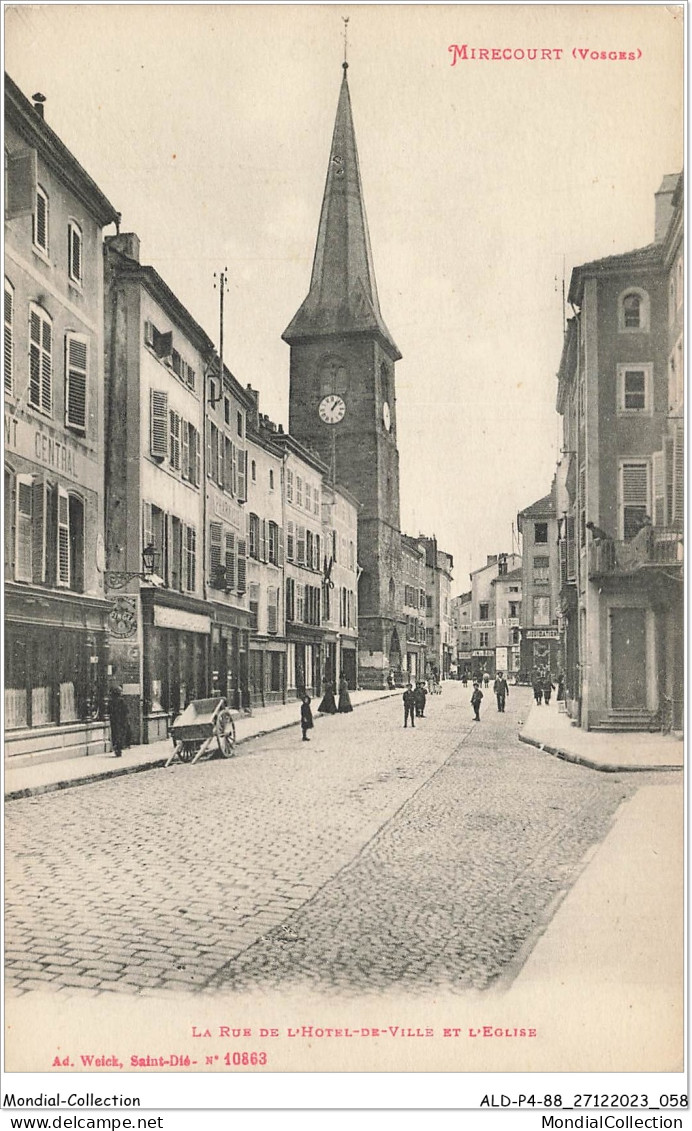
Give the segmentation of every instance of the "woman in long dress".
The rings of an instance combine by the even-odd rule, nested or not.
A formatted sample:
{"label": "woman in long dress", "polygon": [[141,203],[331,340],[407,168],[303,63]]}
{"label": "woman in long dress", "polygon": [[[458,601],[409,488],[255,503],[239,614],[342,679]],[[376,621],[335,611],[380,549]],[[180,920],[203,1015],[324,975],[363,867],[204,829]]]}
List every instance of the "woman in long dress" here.
{"label": "woman in long dress", "polygon": [[339,692],[338,711],[341,713],[349,712],[353,710],[349,694],[348,684],[344,675],[342,674],[339,684]]}
{"label": "woman in long dress", "polygon": [[327,680],[325,683],[325,690],[323,698],[319,705],[318,710],[319,713],[326,713],[330,714],[337,713],[337,706],[334,693],[334,687],[331,681]]}

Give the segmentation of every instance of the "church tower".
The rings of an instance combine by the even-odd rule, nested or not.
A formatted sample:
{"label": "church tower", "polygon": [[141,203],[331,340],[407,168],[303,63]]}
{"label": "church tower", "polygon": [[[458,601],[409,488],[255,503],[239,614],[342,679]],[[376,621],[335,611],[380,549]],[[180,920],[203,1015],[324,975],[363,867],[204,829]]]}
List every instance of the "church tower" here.
{"label": "church tower", "polygon": [[384,687],[389,669],[402,670],[405,647],[399,497],[399,461],[396,439],[395,362],[402,357],[381,316],[363,198],[345,63],[336,116],[309,293],[282,337],[291,347],[289,431],[299,441],[316,451],[332,470],[333,477],[357,497],[361,505],[358,524],[358,557],[362,572],[359,583],[359,662],[361,686]]}

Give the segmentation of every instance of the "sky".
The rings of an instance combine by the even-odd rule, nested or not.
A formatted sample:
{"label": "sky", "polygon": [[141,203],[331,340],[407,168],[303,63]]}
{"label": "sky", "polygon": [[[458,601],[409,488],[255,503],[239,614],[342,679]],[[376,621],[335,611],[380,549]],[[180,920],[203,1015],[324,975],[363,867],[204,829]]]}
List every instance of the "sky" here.
{"label": "sky", "polygon": [[[490,554],[511,550],[517,512],[549,492],[561,441],[555,398],[563,331],[562,281],[575,265],[653,242],[654,193],[665,175],[682,168],[682,8],[668,5],[51,5],[5,7],[5,68],[26,95],[46,95],[45,118],[122,214],[122,230],[138,232],[143,262],[153,265],[212,338],[218,342],[218,298],[213,274],[229,269],[223,357],[238,379],[260,390],[260,411],[287,425],[289,348],[280,337],[307,293],[341,76],[344,18],[348,16],[348,74],[364,194],[382,314],[404,358],[395,367],[402,529],[434,535],[455,560],[453,593],[469,588],[468,574]],[[537,47],[539,59],[456,59],[451,45],[522,52]],[[618,58],[592,59],[591,52],[617,53]]]}

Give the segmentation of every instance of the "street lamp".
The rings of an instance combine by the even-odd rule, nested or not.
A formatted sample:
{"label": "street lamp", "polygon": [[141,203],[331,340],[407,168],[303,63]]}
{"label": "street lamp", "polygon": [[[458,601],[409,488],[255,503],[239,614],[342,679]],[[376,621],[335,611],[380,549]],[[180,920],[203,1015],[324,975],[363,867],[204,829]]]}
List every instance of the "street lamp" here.
{"label": "street lamp", "polygon": [[143,567],[141,571],[105,571],[105,583],[107,589],[118,589],[122,588],[135,578],[146,581],[154,577],[157,553],[154,543],[150,543],[143,549],[141,557]]}

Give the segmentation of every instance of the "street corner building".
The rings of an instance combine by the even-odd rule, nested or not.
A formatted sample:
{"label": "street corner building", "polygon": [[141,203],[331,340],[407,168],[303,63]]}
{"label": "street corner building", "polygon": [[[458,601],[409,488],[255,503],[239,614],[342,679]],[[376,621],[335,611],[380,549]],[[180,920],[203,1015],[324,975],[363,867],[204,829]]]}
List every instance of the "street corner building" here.
{"label": "street corner building", "polygon": [[4,416],[5,438],[4,499],[6,673],[5,678],[5,738],[7,755],[40,754],[44,759],[103,752],[109,737],[103,711],[110,607],[104,592],[104,536],[103,295],[102,230],[117,220],[116,210],[46,122],[42,94],[29,101],[7,75],[5,79],[6,197],[4,307]]}
{"label": "street corner building", "polygon": [[564,641],[564,665],[568,711],[584,729],[682,730],[684,679],[683,527],[684,513],[683,356],[683,175],[666,175],[656,196],[654,241],[646,247],[579,266],[573,271],[567,299],[576,312],[567,325],[558,377],[557,409],[563,418],[563,453],[556,475],[556,514],[559,538],[559,613]]}

